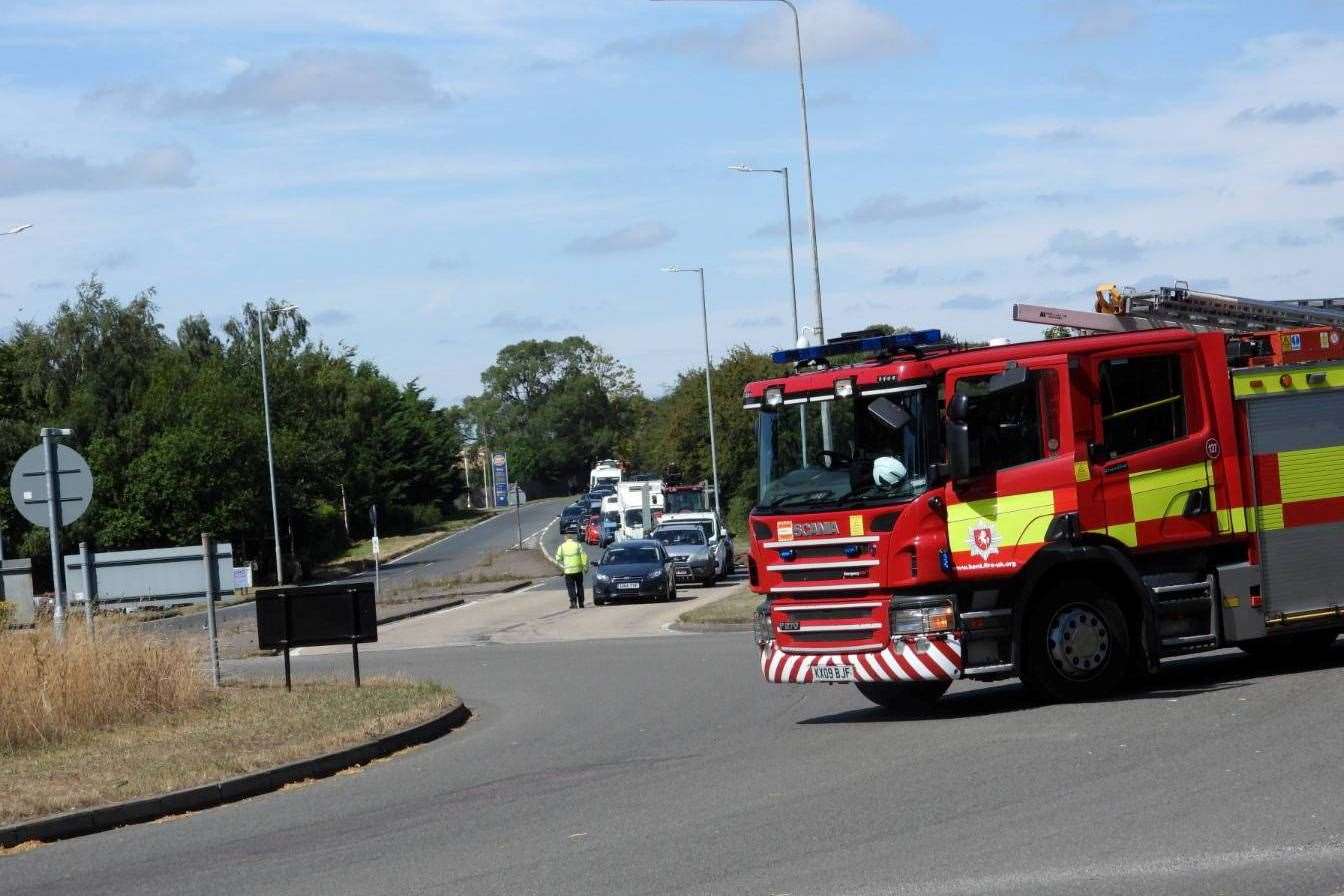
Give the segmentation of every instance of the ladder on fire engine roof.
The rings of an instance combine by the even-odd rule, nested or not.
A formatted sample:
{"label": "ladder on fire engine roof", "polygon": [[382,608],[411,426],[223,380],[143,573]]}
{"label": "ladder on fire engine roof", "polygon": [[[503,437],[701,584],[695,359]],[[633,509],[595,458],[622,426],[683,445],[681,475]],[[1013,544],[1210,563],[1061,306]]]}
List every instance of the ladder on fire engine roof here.
{"label": "ladder on fire engine roof", "polygon": [[1174,327],[1196,330],[1251,332],[1293,327],[1324,326],[1344,328],[1344,298],[1265,301],[1191,290],[1185,281],[1176,281],[1175,286],[1146,291],[1120,290],[1113,283],[1097,286],[1095,312],[1022,304],[1014,305],[1013,317],[1015,321],[1096,332],[1122,332]]}

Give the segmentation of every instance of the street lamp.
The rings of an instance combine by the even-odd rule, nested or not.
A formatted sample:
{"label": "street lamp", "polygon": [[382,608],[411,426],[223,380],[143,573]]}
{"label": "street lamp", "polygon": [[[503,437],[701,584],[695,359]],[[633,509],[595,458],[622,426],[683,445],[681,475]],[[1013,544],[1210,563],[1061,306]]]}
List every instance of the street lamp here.
{"label": "street lamp", "polygon": [[[716,2],[780,2],[787,6],[792,13],[794,21],[801,114],[802,138],[804,154],[806,187],[809,211],[810,233],[814,280],[815,325],[818,341],[823,342],[823,319],[816,218],[814,196],[807,108],[800,24],[797,10],[791,0],[716,0]],[[669,2],[669,0],[653,0],[653,2]]]}
{"label": "street lamp", "polygon": [[283,304],[263,311],[255,310],[258,326],[258,337],[259,341],[267,454],[275,545],[276,575],[277,585],[284,585],[280,532],[278,524],[278,510],[269,405],[267,369],[265,355],[265,334],[266,324],[262,316],[294,312],[298,307],[291,304]]}
{"label": "street lamp", "polygon": [[[815,334],[819,344],[824,344],[822,303],[817,232],[805,83],[801,31],[797,9],[791,0],[715,0],[715,2],[779,2],[787,6],[792,14],[794,23],[797,66],[800,97],[801,120],[812,257],[814,278]],[[832,447],[832,436],[830,422],[830,409],[827,403],[822,403],[820,408],[823,448],[829,451]],[[654,2],[669,2],[669,0],[654,0]]]}
{"label": "street lamp", "polygon": [[16,235],[28,229],[32,228],[33,224],[25,224],[13,227],[0,233],[0,236]]}
{"label": "street lamp", "polygon": [[705,378],[712,472],[714,487],[714,505],[716,514],[722,524],[719,481],[718,477],[713,405],[710,374],[711,365],[707,317],[707,305],[703,267],[691,268],[669,266],[662,269],[666,272],[696,272],[699,276],[702,305],[702,321],[706,361]]}
{"label": "street lamp", "polygon": [[[799,326],[797,305],[796,282],[794,263],[794,250],[792,232],[791,202],[789,184],[789,168],[785,167],[777,169],[768,168],[764,169],[754,168],[745,164],[731,165],[730,170],[746,173],[769,173],[782,175],[786,208],[786,229],[788,237],[788,263],[792,302],[793,326],[793,334],[795,341],[801,336],[802,330]],[[807,436],[806,405],[799,405],[802,466],[807,467]],[[810,326],[802,329],[812,329]]]}
{"label": "street lamp", "polygon": [[792,235],[792,228],[791,205],[789,183],[789,169],[785,167],[777,169],[768,168],[764,169],[752,167],[744,164],[730,166],[730,170],[745,173],[770,173],[782,175],[786,208],[786,227],[788,238],[788,258],[792,305],[793,335],[795,340],[800,333],[798,316],[795,269],[794,264],[794,249]]}

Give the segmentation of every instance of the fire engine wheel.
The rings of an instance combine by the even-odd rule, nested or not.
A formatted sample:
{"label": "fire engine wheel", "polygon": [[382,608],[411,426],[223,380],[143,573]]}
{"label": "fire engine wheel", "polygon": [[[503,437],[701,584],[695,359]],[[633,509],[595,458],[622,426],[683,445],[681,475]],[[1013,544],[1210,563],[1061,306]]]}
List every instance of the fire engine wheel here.
{"label": "fire engine wheel", "polygon": [[951,681],[932,681],[930,682],[904,683],[856,682],[856,687],[864,697],[881,707],[893,712],[912,715],[926,712],[950,687]]}
{"label": "fire engine wheel", "polygon": [[1124,615],[1115,599],[1095,582],[1085,579],[1069,579],[1061,582],[1040,600],[1027,618],[1024,682],[1035,695],[1051,700],[1074,700],[1094,698],[1115,691],[1123,680],[1130,664],[1130,637]]}

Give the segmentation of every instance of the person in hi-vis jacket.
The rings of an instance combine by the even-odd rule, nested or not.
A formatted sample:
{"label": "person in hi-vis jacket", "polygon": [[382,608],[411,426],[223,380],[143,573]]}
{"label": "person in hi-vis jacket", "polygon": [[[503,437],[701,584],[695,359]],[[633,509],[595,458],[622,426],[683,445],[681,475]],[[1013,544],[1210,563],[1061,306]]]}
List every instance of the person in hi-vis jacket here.
{"label": "person in hi-vis jacket", "polygon": [[589,563],[587,554],[583,546],[579,543],[575,532],[569,532],[557,550],[555,559],[563,568],[571,608],[581,608],[585,607],[584,584],[584,573]]}

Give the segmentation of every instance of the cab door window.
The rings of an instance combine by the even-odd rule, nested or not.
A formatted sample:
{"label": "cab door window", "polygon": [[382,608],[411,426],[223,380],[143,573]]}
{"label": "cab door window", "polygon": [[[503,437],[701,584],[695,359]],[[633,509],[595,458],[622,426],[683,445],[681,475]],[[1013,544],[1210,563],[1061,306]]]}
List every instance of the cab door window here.
{"label": "cab door window", "polygon": [[968,395],[972,400],[969,420],[976,435],[970,442],[972,476],[1012,467],[1055,456],[1059,453],[1059,398],[1058,375],[1051,369],[1029,371],[1025,384],[1014,388],[992,391],[990,385],[993,375],[963,377],[955,383],[956,393]]}
{"label": "cab door window", "polygon": [[1102,443],[1107,457],[1114,458],[1178,440],[1188,434],[1187,406],[1183,390],[1181,357],[1175,354],[1107,359],[1100,364],[1099,381],[1101,396]]}

